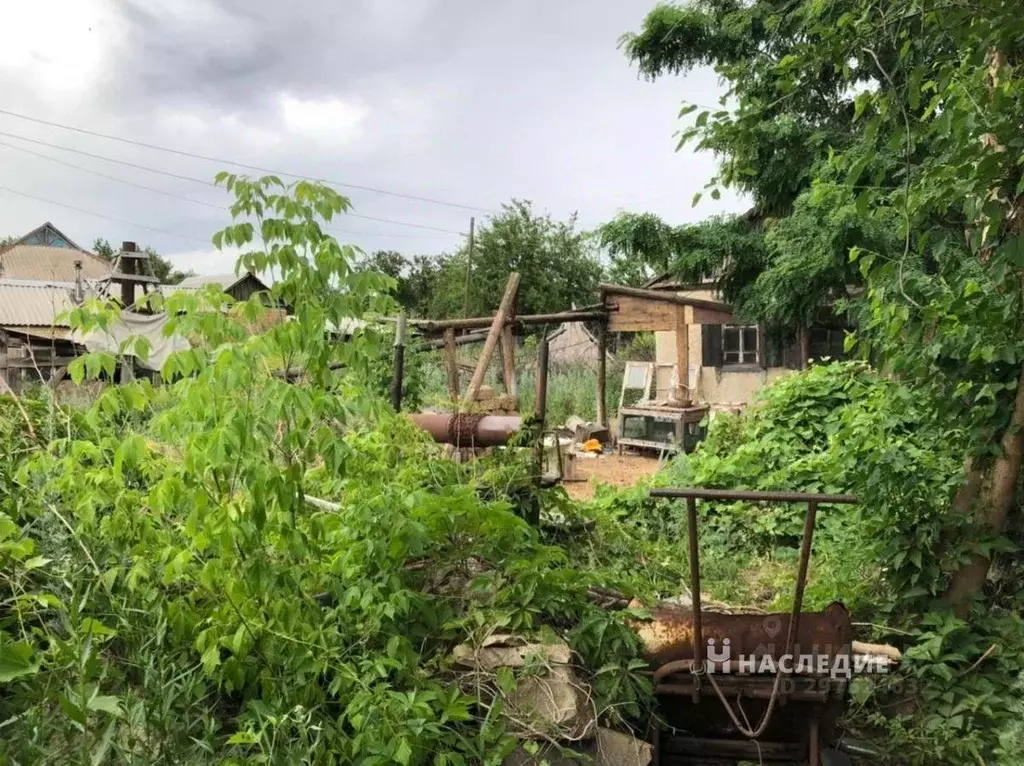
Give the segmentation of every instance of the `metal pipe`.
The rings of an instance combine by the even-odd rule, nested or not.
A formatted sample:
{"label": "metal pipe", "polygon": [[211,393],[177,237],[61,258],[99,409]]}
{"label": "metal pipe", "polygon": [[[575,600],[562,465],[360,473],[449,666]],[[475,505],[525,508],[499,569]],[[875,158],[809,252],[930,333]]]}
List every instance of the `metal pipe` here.
{"label": "metal pipe", "polygon": [[817,718],[812,718],[809,723],[808,729],[809,739],[809,766],[820,766],[820,761],[819,724]]}
{"label": "metal pipe", "polygon": [[852,504],[857,502],[856,496],[847,494],[826,494],[791,492],[728,490],[697,488],[657,488],[650,491],[650,497],[679,498],[691,498],[721,500],[787,502],[843,503]]}
{"label": "metal pipe", "polygon": [[415,425],[429,433],[437,443],[451,444],[461,447],[488,447],[505,445],[521,427],[523,421],[517,416],[481,415],[466,413],[417,413],[409,415],[410,419]]}
{"label": "metal pipe", "polygon": [[[701,598],[696,498],[689,497],[687,504],[691,591],[691,600],[693,612],[693,644],[694,666],[699,674],[704,672],[704,653]],[[696,684],[693,691],[693,701],[698,703],[700,695],[699,689]]]}
{"label": "metal pipe", "polygon": [[808,504],[808,510],[805,519],[797,579],[796,583],[793,607],[787,636],[786,653],[791,653],[798,633],[799,625],[814,532],[818,503],[812,499]]}

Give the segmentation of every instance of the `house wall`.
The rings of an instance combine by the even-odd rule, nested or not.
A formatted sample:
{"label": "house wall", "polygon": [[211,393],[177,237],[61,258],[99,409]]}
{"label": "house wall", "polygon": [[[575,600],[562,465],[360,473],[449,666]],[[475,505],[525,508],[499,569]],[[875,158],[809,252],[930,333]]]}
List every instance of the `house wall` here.
{"label": "house wall", "polygon": [[[703,354],[701,324],[688,324],[688,358],[685,374],[692,386],[696,374],[696,402],[710,404],[713,410],[724,410],[743,407],[751,402],[757,392],[767,384],[794,371],[784,367],[750,370],[730,370],[726,368],[702,367]],[[655,351],[657,364],[677,364],[676,331],[655,332]],[[720,299],[712,289],[683,291],[678,294],[697,299],[714,300]],[[656,372],[658,389],[668,388],[671,370],[659,368]],[[684,372],[680,370],[679,375],[683,378]]]}

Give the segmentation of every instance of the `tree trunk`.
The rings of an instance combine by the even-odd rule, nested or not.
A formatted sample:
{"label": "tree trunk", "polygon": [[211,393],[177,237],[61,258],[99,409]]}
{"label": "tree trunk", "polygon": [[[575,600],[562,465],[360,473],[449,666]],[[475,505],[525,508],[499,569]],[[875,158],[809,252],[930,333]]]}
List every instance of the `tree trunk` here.
{"label": "tree trunk", "polygon": [[[954,509],[961,513],[970,513],[973,507],[975,520],[984,531],[999,535],[1004,532],[1008,515],[1013,505],[1015,487],[1020,473],[1024,451],[1024,369],[1022,369],[1010,422],[1001,439],[1002,454],[984,474],[969,461],[965,464],[965,483],[954,500]],[[958,617],[966,617],[970,609],[972,599],[982,591],[991,562],[989,557],[974,555],[969,563],[954,573],[944,598]]]}

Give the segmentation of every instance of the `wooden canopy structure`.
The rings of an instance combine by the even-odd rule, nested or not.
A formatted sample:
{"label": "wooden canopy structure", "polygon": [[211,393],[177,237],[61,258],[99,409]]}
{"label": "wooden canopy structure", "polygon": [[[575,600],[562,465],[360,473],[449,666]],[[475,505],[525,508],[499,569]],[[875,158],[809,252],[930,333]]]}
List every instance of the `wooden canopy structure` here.
{"label": "wooden canopy structure", "polygon": [[[600,285],[601,302],[593,306],[549,314],[517,315],[514,309],[519,280],[519,274],[511,274],[499,310],[493,316],[440,320],[410,320],[410,325],[426,337],[419,349],[444,348],[450,395],[453,401],[474,401],[495,348],[500,347],[503,359],[503,375],[507,394],[516,395],[513,332],[517,328],[587,321],[598,323],[596,358],[598,398],[597,407],[598,421],[607,426],[606,398],[607,332],[642,332],[675,331],[678,359],[689,359],[689,326],[733,322],[732,306],[718,301],[684,296],[669,292],[606,283]],[[459,378],[456,350],[460,345],[485,343],[467,391],[460,395]],[[685,375],[679,375],[677,400],[692,401]]]}

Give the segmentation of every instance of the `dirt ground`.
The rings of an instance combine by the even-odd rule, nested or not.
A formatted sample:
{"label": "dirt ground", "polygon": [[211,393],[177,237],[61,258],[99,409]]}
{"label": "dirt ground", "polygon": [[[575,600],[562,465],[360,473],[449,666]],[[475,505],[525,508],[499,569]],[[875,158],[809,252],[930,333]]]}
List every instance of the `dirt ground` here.
{"label": "dirt ground", "polygon": [[656,472],[660,464],[657,456],[632,453],[625,453],[621,456],[614,452],[604,456],[591,459],[579,457],[575,460],[576,473],[583,481],[564,482],[564,486],[569,495],[576,499],[591,499],[594,494],[594,480],[617,487],[626,487],[634,484],[640,479]]}

